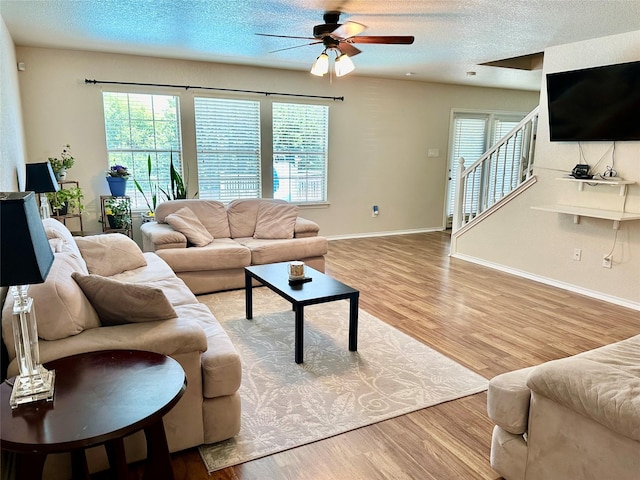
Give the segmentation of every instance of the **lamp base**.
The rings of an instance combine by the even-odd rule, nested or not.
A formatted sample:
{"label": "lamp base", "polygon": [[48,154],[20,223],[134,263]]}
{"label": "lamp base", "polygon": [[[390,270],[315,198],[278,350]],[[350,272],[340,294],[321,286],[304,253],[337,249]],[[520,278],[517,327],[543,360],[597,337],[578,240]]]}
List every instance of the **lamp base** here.
{"label": "lamp base", "polygon": [[49,371],[40,364],[37,368],[37,373],[33,375],[19,375],[15,377],[12,392],[10,399],[10,404],[11,408],[16,408],[21,405],[38,401],[52,401],[54,396],[54,392],[55,370]]}

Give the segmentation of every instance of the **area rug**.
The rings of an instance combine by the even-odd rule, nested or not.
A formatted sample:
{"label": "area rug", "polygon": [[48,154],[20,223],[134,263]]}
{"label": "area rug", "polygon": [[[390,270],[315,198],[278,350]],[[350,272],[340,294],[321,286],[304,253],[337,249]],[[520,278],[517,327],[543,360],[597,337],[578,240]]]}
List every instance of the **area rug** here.
{"label": "area rug", "polygon": [[242,404],[242,424],[240,433],[233,439],[199,447],[200,453],[209,472],[231,466],[313,442],[427,407],[487,390],[487,380],[364,311],[359,309],[358,352],[348,351],[348,301],[331,302],[305,308],[304,327],[304,364],[296,364],[294,360],[294,317],[291,305],[265,287],[253,289],[253,321],[244,317],[244,291],[223,292],[199,297],[199,301],[207,305],[218,319],[242,357],[243,377],[240,392]]}

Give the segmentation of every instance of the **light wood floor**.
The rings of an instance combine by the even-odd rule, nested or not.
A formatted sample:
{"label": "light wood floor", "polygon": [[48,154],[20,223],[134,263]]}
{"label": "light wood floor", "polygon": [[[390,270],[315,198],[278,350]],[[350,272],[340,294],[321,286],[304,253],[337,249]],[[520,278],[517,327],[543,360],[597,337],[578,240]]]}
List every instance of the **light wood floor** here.
{"label": "light wood floor", "polygon": [[[327,273],[361,291],[360,307],[487,378],[508,371],[571,355],[639,334],[640,313],[449,257],[449,234],[442,232],[398,236],[331,241],[327,258]],[[374,479],[495,479],[500,478],[489,466],[491,424],[486,415],[486,392],[403,416],[315,443],[208,475],[195,449],[172,455],[176,480],[266,479],[317,480]],[[139,467],[135,474],[141,478]]]}

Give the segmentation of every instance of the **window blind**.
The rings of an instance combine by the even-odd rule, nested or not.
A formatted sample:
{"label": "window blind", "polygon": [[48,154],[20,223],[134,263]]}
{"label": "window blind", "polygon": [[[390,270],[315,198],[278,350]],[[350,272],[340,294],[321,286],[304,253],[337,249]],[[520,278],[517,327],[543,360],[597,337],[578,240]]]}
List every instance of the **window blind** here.
{"label": "window blind", "polygon": [[237,198],[261,198],[260,139],[260,104],[256,101],[195,97],[195,108],[196,140],[199,189],[199,197],[227,202]]}
{"label": "window blind", "polygon": [[274,198],[282,199],[295,203],[325,202],[327,198],[328,121],[328,106],[284,103],[274,103],[272,107],[273,119],[273,157],[274,179]]}

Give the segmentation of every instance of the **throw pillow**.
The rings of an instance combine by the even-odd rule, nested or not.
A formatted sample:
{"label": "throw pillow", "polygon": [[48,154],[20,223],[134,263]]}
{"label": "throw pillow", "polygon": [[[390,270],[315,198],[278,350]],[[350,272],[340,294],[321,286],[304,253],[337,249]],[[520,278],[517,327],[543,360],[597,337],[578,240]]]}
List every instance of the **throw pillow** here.
{"label": "throw pillow", "polygon": [[298,207],[294,205],[268,202],[263,202],[259,206],[254,238],[259,239],[288,239],[293,238],[296,220],[298,215]]}
{"label": "throw pillow", "polygon": [[211,243],[214,239],[212,235],[206,229],[192,210],[187,207],[183,207],[175,212],[166,216],[164,221],[176,230],[182,233],[187,238],[188,242],[197,247],[205,246]]}
{"label": "throw pillow", "polygon": [[136,243],[127,236],[119,233],[113,233],[109,234],[82,237],[75,237],[75,241],[87,265],[88,273],[104,276],[110,276],[141,267],[147,266],[147,263],[142,252]]}
{"label": "throw pillow", "polygon": [[56,242],[57,248],[55,253],[64,252],[68,252],[76,254],[81,259],[81,254],[77,246],[71,233],[65,225],[56,219],[49,218],[42,220],[43,225],[48,239],[51,240],[57,239],[62,242]]}
{"label": "throw pillow", "polygon": [[[86,268],[80,257],[68,252],[54,254],[54,261],[44,283],[30,285],[28,290],[29,296],[33,298],[36,314],[38,336],[45,340],[57,340],[76,335],[87,329],[99,327],[100,323],[97,313],[78,285],[71,278],[73,273],[77,272],[86,273]],[[12,318],[13,296],[8,292],[2,315],[2,333],[6,344],[14,348],[12,332]]]}
{"label": "throw pillow", "polygon": [[77,272],[72,274],[72,278],[76,281],[97,312],[102,325],[109,326],[132,323],[162,320],[166,320],[177,317],[176,312],[161,289],[140,284],[126,283],[96,275],[83,275]]}

